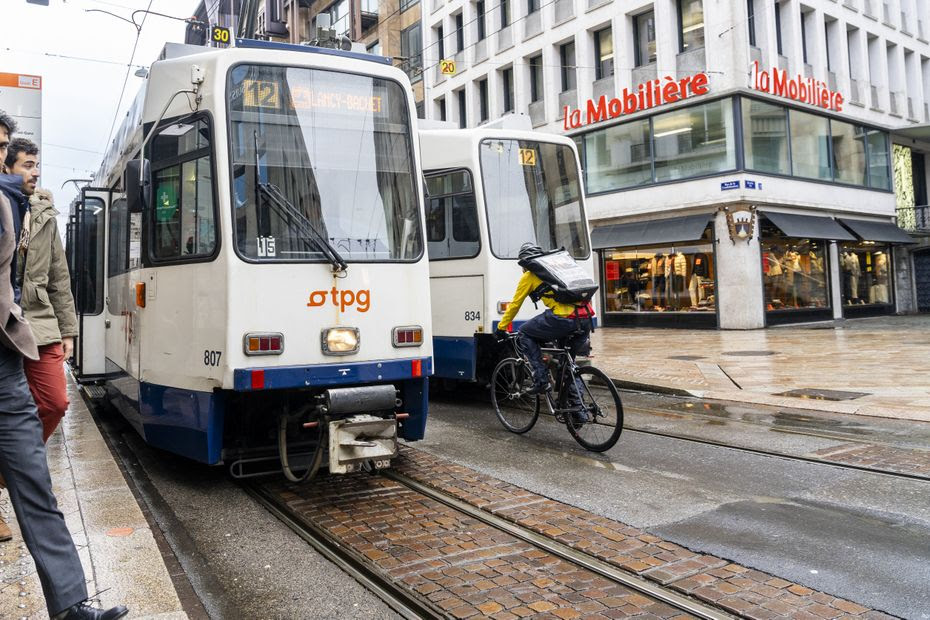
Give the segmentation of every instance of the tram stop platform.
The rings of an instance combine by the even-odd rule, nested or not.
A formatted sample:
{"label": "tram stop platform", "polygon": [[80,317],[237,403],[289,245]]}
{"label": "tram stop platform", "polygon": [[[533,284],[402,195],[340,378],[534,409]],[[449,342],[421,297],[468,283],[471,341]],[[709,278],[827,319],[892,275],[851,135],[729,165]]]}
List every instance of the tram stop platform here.
{"label": "tram stop platform", "polygon": [[930,374],[926,368],[930,355],[930,315],[914,315],[871,318],[743,331],[634,328],[600,328],[592,335],[593,363],[606,372],[620,387],[742,403],[930,422]]}
{"label": "tram stop platform", "polygon": [[[54,492],[71,532],[83,563],[88,593],[104,607],[122,604],[129,606],[131,618],[156,618],[160,620],[179,620],[187,618],[156,540],[138,503],[95,423],[73,380],[69,376],[69,397],[71,405],[60,426],[49,440],[47,452]],[[24,544],[8,495],[4,492],[0,501],[0,512],[13,531],[13,539],[0,545],[0,618],[49,618],[33,561]]]}

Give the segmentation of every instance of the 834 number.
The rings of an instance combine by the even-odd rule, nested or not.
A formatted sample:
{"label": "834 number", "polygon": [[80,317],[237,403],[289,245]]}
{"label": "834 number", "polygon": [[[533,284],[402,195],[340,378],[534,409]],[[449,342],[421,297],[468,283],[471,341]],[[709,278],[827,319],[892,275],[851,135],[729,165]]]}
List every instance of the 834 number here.
{"label": "834 number", "polygon": [[465,311],[464,315],[465,321],[480,321],[481,319],[480,311]]}

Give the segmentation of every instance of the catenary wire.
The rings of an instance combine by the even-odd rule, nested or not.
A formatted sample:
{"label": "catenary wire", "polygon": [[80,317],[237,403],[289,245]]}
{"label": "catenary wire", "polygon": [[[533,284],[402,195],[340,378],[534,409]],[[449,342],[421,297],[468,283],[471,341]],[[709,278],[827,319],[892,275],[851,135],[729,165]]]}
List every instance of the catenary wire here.
{"label": "catenary wire", "polygon": [[85,62],[91,62],[121,66],[141,68],[146,68],[145,65],[136,65],[102,59],[82,57],[65,54],[46,52],[39,52],[31,50],[22,50],[4,46],[3,51],[14,53],[23,54],[39,55],[55,59],[70,60],[75,60]]}

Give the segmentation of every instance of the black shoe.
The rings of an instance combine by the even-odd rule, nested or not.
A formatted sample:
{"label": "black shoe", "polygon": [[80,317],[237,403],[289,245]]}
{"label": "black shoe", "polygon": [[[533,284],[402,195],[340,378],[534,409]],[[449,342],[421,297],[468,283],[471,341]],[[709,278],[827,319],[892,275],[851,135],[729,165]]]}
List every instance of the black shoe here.
{"label": "black shoe", "polygon": [[591,421],[590,415],[581,403],[573,403],[568,406],[572,409],[571,413],[572,421],[577,425],[585,424]]}
{"label": "black shoe", "polygon": [[543,394],[547,392],[551,389],[551,385],[548,381],[541,383],[536,383],[525,392],[531,395]]}
{"label": "black shoe", "polygon": [[86,600],[65,610],[64,615],[59,614],[57,617],[63,620],[116,620],[125,616],[128,614],[128,609],[124,606],[120,605],[107,610],[100,609],[90,606]]}

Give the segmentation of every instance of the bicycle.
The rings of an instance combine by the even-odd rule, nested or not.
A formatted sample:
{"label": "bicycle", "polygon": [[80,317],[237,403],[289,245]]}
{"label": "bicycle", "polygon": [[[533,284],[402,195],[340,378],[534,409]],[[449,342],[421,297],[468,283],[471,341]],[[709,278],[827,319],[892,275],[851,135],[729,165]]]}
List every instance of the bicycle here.
{"label": "bicycle", "polygon": [[[592,366],[578,366],[564,342],[556,342],[556,347],[543,347],[544,361],[548,358],[547,370],[550,380],[550,388],[543,395],[527,393],[533,384],[532,367],[517,345],[516,335],[508,334],[504,340],[512,347],[515,355],[501,360],[491,374],[491,397],[497,416],[506,429],[519,435],[527,432],[537,423],[544,395],[550,413],[559,422],[565,424],[570,434],[581,446],[590,451],[603,452],[614,446],[623,431],[623,408],[618,390],[604,372]],[[600,390],[606,390],[607,394],[594,394]],[[576,390],[570,389],[575,384]]]}

